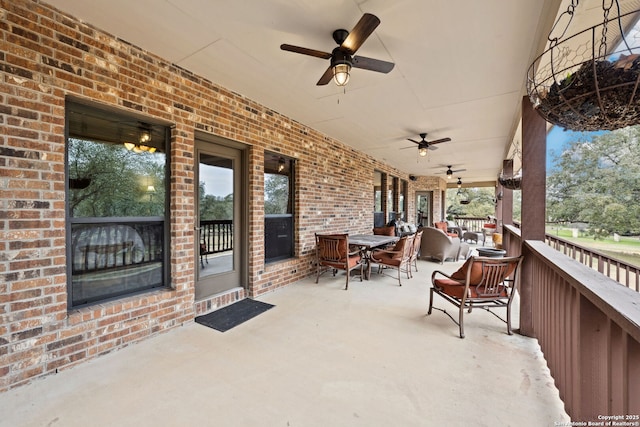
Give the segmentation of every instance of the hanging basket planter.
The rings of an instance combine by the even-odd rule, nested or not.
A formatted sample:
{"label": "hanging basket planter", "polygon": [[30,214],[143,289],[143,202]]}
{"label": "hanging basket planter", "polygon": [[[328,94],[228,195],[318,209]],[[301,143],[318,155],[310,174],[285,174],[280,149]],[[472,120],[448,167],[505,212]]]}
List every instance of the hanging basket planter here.
{"label": "hanging basket planter", "polygon": [[518,175],[518,176],[507,177],[500,175],[502,176],[498,177],[498,182],[505,188],[512,190],[520,190],[521,188],[522,180],[522,176]]}
{"label": "hanging basket planter", "polygon": [[[527,82],[527,91],[536,111],[547,121],[567,129],[579,131],[612,130],[634,125],[640,124],[640,47],[630,47],[622,30],[631,28],[637,17],[637,10],[608,20],[608,10],[605,8],[605,18],[603,23],[589,28],[561,41],[556,38],[549,37],[551,47],[538,57],[529,68]],[[620,46],[610,50],[607,46],[607,40],[616,43]],[[573,11],[570,7],[566,13],[573,17]]]}

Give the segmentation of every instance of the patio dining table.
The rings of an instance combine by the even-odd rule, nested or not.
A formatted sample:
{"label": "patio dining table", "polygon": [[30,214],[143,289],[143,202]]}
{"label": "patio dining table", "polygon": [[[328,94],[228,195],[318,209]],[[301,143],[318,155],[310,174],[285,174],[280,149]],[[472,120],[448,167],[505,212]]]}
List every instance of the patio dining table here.
{"label": "patio dining table", "polygon": [[358,246],[362,251],[366,266],[365,279],[369,281],[371,266],[370,256],[372,249],[383,247],[396,242],[400,239],[396,236],[378,235],[357,234],[355,235],[349,235],[348,242],[350,246]]}

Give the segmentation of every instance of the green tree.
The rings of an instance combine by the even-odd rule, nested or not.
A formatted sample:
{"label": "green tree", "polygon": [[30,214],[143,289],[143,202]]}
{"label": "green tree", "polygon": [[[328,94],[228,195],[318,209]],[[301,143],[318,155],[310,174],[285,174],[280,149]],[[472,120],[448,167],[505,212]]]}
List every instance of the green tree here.
{"label": "green tree", "polygon": [[292,213],[289,204],[290,200],[289,193],[289,177],[285,175],[274,174],[266,173],[264,187],[265,192],[264,203],[264,208],[265,214],[279,214]]}
{"label": "green tree", "polygon": [[233,219],[233,196],[232,194],[222,197],[209,194],[206,194],[205,188],[205,184],[202,180],[199,185],[200,191],[200,203],[199,207],[200,211],[200,220],[228,220]]}
{"label": "green tree", "polygon": [[481,187],[477,188],[473,188],[451,189],[447,190],[447,217],[452,218],[457,216],[468,217],[479,217],[484,218],[490,215],[495,215],[495,192],[494,188]]}
{"label": "green tree", "polygon": [[164,215],[164,182],[165,170],[163,153],[135,153],[127,150],[120,144],[114,144],[75,139],[70,139],[68,146],[70,191],[69,196],[70,215],[74,217],[114,217]]}
{"label": "green tree", "polygon": [[640,218],[638,214],[640,207],[640,129],[636,127],[629,127],[597,136],[590,141],[575,141],[557,157],[556,167],[549,175],[547,181],[547,215],[549,220],[556,222],[584,222],[589,224],[588,232],[596,238],[604,237],[616,232],[622,234],[640,234]]}

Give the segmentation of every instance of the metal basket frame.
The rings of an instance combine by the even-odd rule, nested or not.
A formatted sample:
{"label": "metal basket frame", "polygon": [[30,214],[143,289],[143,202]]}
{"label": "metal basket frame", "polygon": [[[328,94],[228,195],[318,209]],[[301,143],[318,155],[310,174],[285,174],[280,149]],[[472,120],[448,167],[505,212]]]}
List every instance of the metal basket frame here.
{"label": "metal basket frame", "polygon": [[[605,17],[604,22],[593,26],[560,41],[550,39],[552,46],[536,58],[529,68],[527,78],[527,91],[536,111],[546,120],[567,129],[579,131],[612,130],[640,123],[640,46],[631,48],[627,45],[623,27],[632,28],[640,10],[636,10],[615,17],[609,20]],[[606,44],[607,24],[617,19],[619,32],[615,35],[620,46],[624,40],[624,47],[607,51]],[[579,53],[573,50],[576,46],[581,47],[585,56],[590,46],[590,57],[579,57]]]}

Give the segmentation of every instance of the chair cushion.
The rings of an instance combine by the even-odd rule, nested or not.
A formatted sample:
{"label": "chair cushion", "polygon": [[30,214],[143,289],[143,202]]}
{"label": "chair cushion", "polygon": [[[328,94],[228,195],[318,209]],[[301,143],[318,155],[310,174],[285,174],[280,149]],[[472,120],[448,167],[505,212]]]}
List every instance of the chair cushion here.
{"label": "chair cushion", "polygon": [[[344,261],[337,262],[327,261],[321,261],[320,264],[324,266],[327,266],[339,269],[344,269]],[[349,257],[348,262],[348,268],[352,268],[356,266],[360,263],[361,259],[361,257],[358,253],[358,255],[353,255]]]}
{"label": "chair cushion", "polygon": [[440,222],[435,222],[434,224],[435,228],[437,228],[442,231],[446,234],[451,237],[458,237],[458,234],[454,232],[455,233],[452,233],[448,232],[448,224],[445,220]]}
{"label": "chair cushion", "polygon": [[492,236],[493,243],[497,245],[502,245],[503,239],[503,238],[502,234],[498,233],[494,233]]}
{"label": "chair cushion", "polygon": [[446,234],[448,227],[448,226],[447,222],[441,221],[443,222],[435,222],[434,224],[435,228],[437,228],[445,232]]}
{"label": "chair cushion", "polygon": [[[451,278],[455,280],[460,281],[463,283],[466,281],[467,270],[470,263],[473,261],[470,257],[458,270],[451,275]],[[479,284],[482,279],[482,263],[475,263],[472,267],[470,284],[475,285]]]}
{"label": "chair cushion", "polygon": [[[439,279],[434,279],[434,285],[441,289],[444,293],[453,297],[461,299],[463,296],[465,287],[464,283],[461,283],[455,280],[444,278]],[[468,297],[474,298],[478,298],[479,296],[477,292],[477,286],[469,286],[469,293]],[[506,289],[501,292],[501,297],[507,297],[508,295]]]}
{"label": "chair cushion", "polygon": [[386,265],[396,266],[396,267],[400,265],[402,261],[402,254],[392,254],[384,252],[378,252],[375,256],[374,262],[380,262]]}
{"label": "chair cushion", "polygon": [[374,227],[373,230],[373,234],[376,235],[396,236],[395,230],[395,226],[385,226],[381,227]]}
{"label": "chair cushion", "polygon": [[[482,262],[477,262],[473,264],[472,268],[470,281],[470,285],[476,285],[480,283],[482,279]],[[470,257],[457,271],[453,273],[450,277],[456,281],[459,281],[463,283],[463,285],[466,280],[466,274],[469,264],[474,260]],[[507,271],[506,277],[508,277],[512,274],[516,267],[516,264],[510,264]]]}

